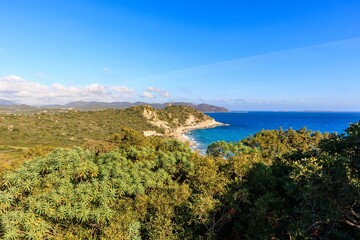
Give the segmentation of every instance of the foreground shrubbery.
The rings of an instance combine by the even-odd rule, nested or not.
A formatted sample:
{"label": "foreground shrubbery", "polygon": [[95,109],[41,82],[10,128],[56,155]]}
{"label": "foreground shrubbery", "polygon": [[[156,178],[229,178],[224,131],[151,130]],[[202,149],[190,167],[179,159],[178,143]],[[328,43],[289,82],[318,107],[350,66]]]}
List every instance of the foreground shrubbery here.
{"label": "foreground shrubbery", "polygon": [[350,125],[346,135],[324,135],[304,130],[296,131],[263,131],[239,143],[213,143],[208,150],[208,156],[202,156],[191,151],[188,146],[175,141],[158,138],[145,138],[130,129],[125,129],[107,141],[87,149],[59,150],[25,163],[22,167],[3,176],[1,181],[0,202],[0,238],[9,239],[208,239],[359,239],[360,223],[360,179],[360,123]]}

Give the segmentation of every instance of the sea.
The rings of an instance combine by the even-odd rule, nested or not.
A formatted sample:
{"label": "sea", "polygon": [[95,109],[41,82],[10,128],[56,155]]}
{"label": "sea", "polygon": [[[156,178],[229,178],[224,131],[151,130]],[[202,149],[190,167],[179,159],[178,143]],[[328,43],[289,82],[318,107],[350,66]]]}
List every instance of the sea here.
{"label": "sea", "polygon": [[194,130],[185,135],[192,141],[196,143],[193,147],[204,153],[211,143],[223,140],[229,142],[236,142],[256,133],[262,130],[269,130],[281,128],[285,130],[291,128],[297,131],[305,126],[308,130],[333,133],[331,132],[345,133],[344,129],[348,128],[350,123],[354,123],[360,121],[360,112],[265,112],[246,111],[242,112],[210,113],[205,113],[217,121],[228,125],[214,128]]}

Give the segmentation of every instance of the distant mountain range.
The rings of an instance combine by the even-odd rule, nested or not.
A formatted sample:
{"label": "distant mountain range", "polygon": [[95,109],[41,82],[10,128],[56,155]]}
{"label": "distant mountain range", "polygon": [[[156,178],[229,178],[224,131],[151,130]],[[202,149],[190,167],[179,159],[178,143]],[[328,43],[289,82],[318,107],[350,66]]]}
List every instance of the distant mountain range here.
{"label": "distant mountain range", "polygon": [[0,100],[0,106],[4,106],[19,105],[15,103],[15,102],[7,100],[1,99]]}
{"label": "distant mountain range", "polygon": [[32,106],[20,104],[11,101],[5,100],[0,100],[0,111],[5,112],[18,112],[23,111],[25,108],[27,112],[31,112],[39,110],[52,109],[73,109],[83,111],[93,111],[105,109],[121,109],[126,108],[143,105],[149,105],[156,109],[162,109],[170,105],[180,105],[189,106],[199,111],[204,112],[226,112],[230,111],[226,108],[202,103],[203,104],[196,104],[185,102],[158,103],[134,102],[135,103],[127,102],[102,102],[92,101],[88,102],[84,101],[77,101],[68,103],[64,105],[52,105]]}

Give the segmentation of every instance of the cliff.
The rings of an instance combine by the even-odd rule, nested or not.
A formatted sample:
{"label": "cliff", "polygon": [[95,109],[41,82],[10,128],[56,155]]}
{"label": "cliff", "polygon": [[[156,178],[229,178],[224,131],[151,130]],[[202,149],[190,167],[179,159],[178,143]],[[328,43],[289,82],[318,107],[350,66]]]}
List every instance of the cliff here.
{"label": "cliff", "polygon": [[212,118],[188,106],[169,106],[161,110],[157,110],[149,106],[145,106],[143,112],[143,116],[147,119],[149,123],[155,126],[164,130],[164,134],[168,136],[177,138],[178,140],[185,141],[183,134],[188,131],[197,129],[210,128],[224,125],[224,124],[217,122]]}

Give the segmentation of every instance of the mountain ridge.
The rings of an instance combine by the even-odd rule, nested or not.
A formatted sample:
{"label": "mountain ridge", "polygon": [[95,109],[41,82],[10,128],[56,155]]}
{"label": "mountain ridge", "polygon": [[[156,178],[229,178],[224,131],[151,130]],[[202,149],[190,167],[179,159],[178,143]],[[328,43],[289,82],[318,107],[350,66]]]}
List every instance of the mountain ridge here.
{"label": "mountain ridge", "polygon": [[138,101],[133,103],[125,101],[121,102],[106,102],[88,101],[90,102],[84,101],[75,101],[59,106],[69,108],[74,108],[80,110],[97,110],[109,108],[118,109],[144,105],[148,105],[157,109],[162,109],[168,106],[175,105],[179,105],[188,106],[193,108],[199,111],[206,112],[226,112],[230,111],[226,108],[208,104],[203,103],[199,104],[195,104],[187,102],[176,102],[154,103],[150,103]]}
{"label": "mountain ridge", "polygon": [[14,102],[9,100],[1,99],[0,100],[0,106],[4,106],[19,105]]}
{"label": "mountain ridge", "polygon": [[135,102],[129,102],[125,101],[119,102],[111,102],[89,101],[75,101],[64,104],[38,105],[40,106],[20,104],[11,101],[5,100],[0,99],[0,112],[20,112],[26,109],[26,112],[34,112],[52,109],[60,110],[63,109],[69,109],[83,111],[92,111],[108,109],[121,109],[138,106],[148,105],[156,109],[163,109],[169,106],[180,106],[178,105],[188,106],[202,112],[226,112],[230,111],[227,108],[203,103],[199,104],[195,104],[187,102],[176,102],[154,103],[148,103],[139,101]]}

